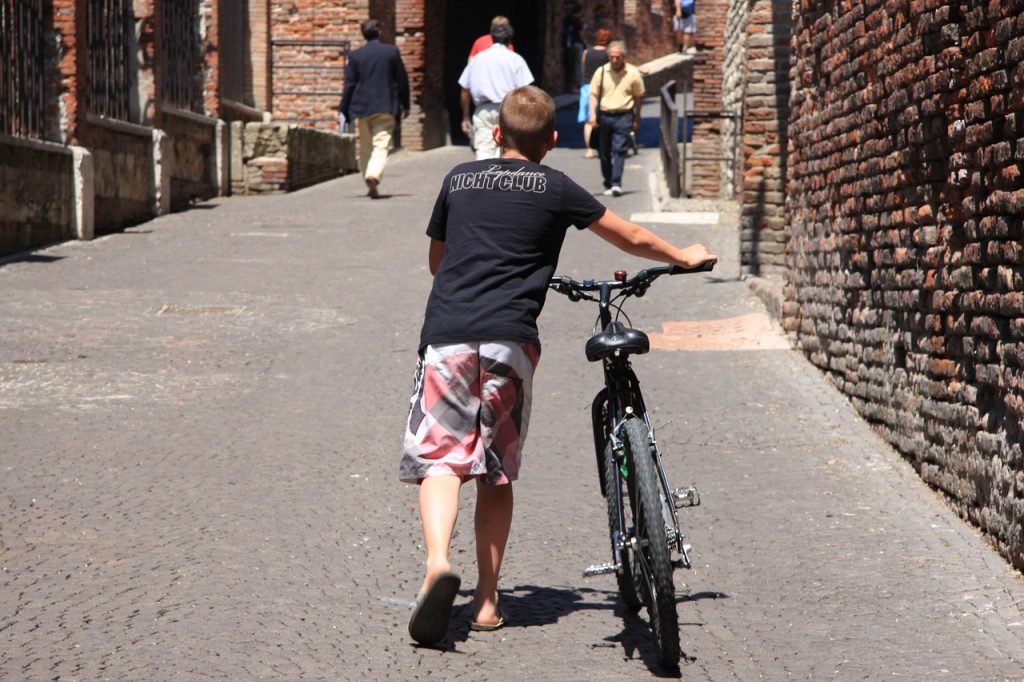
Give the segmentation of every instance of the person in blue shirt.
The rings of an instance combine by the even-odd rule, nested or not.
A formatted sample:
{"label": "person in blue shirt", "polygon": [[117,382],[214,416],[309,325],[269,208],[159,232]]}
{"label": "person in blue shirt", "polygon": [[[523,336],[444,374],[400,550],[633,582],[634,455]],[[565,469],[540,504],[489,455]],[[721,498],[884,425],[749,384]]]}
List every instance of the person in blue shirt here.
{"label": "person in blue shirt", "polygon": [[679,51],[691,54],[696,53],[696,48],[693,42],[696,26],[694,0],[676,0],[673,21],[673,29]]}

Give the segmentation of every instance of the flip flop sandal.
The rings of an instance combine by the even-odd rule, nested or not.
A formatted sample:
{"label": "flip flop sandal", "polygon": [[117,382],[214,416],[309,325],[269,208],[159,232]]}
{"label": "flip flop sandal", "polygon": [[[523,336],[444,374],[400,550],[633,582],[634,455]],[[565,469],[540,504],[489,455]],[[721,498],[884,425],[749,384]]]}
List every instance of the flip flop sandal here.
{"label": "flip flop sandal", "polygon": [[458,574],[451,572],[440,573],[427,590],[419,595],[408,626],[410,636],[419,644],[432,645],[442,640],[447,633],[453,603],[462,581]]}
{"label": "flip flop sandal", "polygon": [[490,632],[498,630],[504,627],[507,623],[505,613],[499,609],[499,620],[493,624],[487,624],[475,622],[470,622],[470,630],[482,632]]}

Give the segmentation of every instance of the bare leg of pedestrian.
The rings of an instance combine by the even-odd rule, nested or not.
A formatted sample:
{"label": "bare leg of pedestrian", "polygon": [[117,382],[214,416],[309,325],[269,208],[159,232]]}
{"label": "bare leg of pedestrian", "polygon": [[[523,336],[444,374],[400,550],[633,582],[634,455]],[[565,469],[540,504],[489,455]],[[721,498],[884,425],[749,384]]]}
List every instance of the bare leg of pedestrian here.
{"label": "bare leg of pedestrian", "polygon": [[594,149],[590,145],[591,136],[593,133],[593,127],[588,123],[584,123],[583,134],[586,149],[585,158],[595,158],[596,154]]}
{"label": "bare leg of pedestrian", "polygon": [[475,518],[476,547],[479,577],[473,599],[473,623],[485,626],[496,626],[502,619],[498,606],[498,595],[497,590],[500,570],[513,516],[513,491],[511,483],[500,485],[488,485],[477,479],[477,500]]}
{"label": "bare leg of pedestrian", "polygon": [[458,514],[459,496],[462,480],[457,476],[429,476],[421,482],[419,494],[420,512],[427,558],[425,575],[420,591],[425,593],[438,575],[450,570],[449,551],[451,540]]}

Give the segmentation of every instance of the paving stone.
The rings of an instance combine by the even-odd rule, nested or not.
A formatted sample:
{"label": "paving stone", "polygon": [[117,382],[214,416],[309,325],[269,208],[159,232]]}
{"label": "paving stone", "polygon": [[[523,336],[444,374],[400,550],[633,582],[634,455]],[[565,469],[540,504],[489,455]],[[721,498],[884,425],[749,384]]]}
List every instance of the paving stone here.
{"label": "paving stone", "polygon": [[[405,630],[423,559],[414,488],[397,482],[397,464],[422,310],[430,284],[424,228],[442,176],[467,150],[450,148],[398,157],[389,166],[382,200],[369,201],[359,177],[346,177],[288,195],[217,200],[94,241],[64,243],[0,268],[0,679],[634,679],[662,675],[644,618],[629,614],[617,599],[613,576],[581,578],[583,567],[608,560],[605,514],[591,452],[588,409],[601,374],[582,354],[596,310],[552,295],[542,318],[543,355],[500,596],[512,625],[496,633],[470,632],[468,606],[473,583],[472,496],[467,489],[453,547],[453,561],[465,578],[448,639],[439,650],[413,647]],[[1020,679],[1024,664],[1024,582],[924,484],[802,356],[775,343],[770,350],[656,350],[636,361],[672,483],[699,485],[703,503],[681,517],[695,556],[693,570],[675,573],[685,677],[692,679]],[[634,325],[653,332],[670,322],[727,322],[765,310],[738,275],[738,223],[713,226],[667,223],[656,228],[672,241],[706,240],[723,257],[715,273],[664,279],[628,308]],[[588,234],[570,234],[558,272],[595,278],[643,266]],[[623,215],[652,211],[648,177],[658,152],[643,149],[626,170],[627,194],[608,203]],[[557,149],[548,160],[598,193],[599,167],[576,150]],[[779,331],[763,326],[758,333],[778,341]]]}

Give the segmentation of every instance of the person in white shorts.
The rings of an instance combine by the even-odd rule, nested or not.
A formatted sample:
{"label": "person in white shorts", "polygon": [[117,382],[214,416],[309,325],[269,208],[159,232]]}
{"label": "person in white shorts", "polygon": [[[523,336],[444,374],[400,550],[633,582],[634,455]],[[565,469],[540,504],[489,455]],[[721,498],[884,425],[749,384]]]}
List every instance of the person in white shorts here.
{"label": "person in white shorts", "polygon": [[498,123],[499,107],[506,94],[516,88],[532,84],[534,78],[525,60],[509,48],[514,32],[510,24],[496,24],[491,27],[492,46],[474,56],[464,69],[458,81],[461,88],[460,98],[463,115],[461,129],[472,140],[477,160],[500,157],[499,149],[492,134]]}

